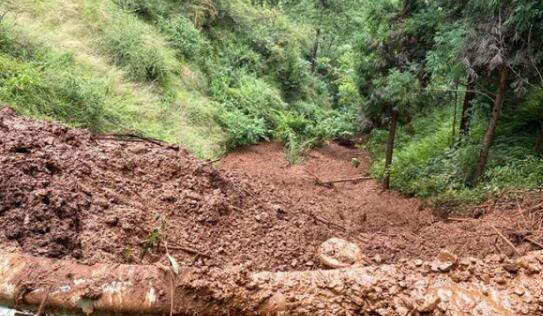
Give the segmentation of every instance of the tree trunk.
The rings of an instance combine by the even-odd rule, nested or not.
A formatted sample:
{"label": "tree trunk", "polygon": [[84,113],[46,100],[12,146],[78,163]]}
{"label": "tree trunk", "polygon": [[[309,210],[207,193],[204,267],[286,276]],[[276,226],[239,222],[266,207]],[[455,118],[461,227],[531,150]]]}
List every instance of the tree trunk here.
{"label": "tree trunk", "polygon": [[460,125],[460,141],[467,136],[469,132],[469,127],[471,116],[471,102],[475,96],[475,94],[473,91],[474,87],[474,83],[470,83],[467,85],[466,92],[464,98],[462,111],[462,115]]}
{"label": "tree trunk", "polygon": [[500,116],[502,110],[506,88],[508,73],[508,69],[503,66],[500,70],[499,75],[500,77],[498,91],[495,100],[492,114],[489,123],[483,142],[483,146],[481,151],[479,160],[474,176],[474,184],[476,185],[480,182],[481,178],[484,174],[485,169],[488,158],[490,147],[492,143],[496,129],[498,120]]}
{"label": "tree trunk", "polygon": [[454,99],[453,114],[452,123],[451,142],[450,146],[452,149],[455,143],[456,133],[457,114],[458,94],[458,82],[456,82],[456,84],[454,94]]}
{"label": "tree trunk", "polygon": [[535,149],[537,153],[542,154],[543,154],[543,121],[541,121],[540,124],[540,128],[536,142]]}
{"label": "tree trunk", "polygon": [[314,46],[313,47],[310,60],[311,60],[311,72],[314,73],[316,69],[317,57],[319,47],[320,43],[320,39],[321,31],[320,26],[316,31]]}
{"label": "tree trunk", "polygon": [[383,190],[390,190],[390,169],[393,157],[393,153],[395,138],[397,124],[398,118],[398,111],[393,108],[391,115],[391,124],[389,130],[389,134],[386,151],[386,156],[384,173]]}
{"label": "tree trunk", "polygon": [[[508,264],[516,268],[515,273],[508,274],[504,269],[504,262],[498,258],[493,259],[457,262],[453,257],[420,264],[412,261],[390,265],[355,267],[342,269],[292,272],[249,272],[242,268],[219,268],[201,269],[184,267],[171,283],[172,273],[169,268],[161,265],[137,265],[99,264],[88,266],[64,260],[56,260],[0,251],[0,306],[14,306],[36,310],[43,304],[43,311],[63,311],[77,316],[81,312],[103,315],[141,314],[166,315],[274,315],[427,315],[458,314],[458,311],[475,310],[484,315],[521,315],[541,315],[543,286],[542,277],[543,251],[530,253]],[[468,278],[463,277],[468,270]]]}

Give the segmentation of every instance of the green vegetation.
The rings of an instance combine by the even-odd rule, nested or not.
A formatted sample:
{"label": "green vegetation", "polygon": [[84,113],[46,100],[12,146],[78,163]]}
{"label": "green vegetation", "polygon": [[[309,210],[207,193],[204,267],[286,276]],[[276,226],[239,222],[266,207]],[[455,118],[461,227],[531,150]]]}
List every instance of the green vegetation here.
{"label": "green vegetation", "polygon": [[26,1],[5,0],[0,5],[0,11],[6,13],[2,21],[0,55],[2,76],[0,101],[11,104],[18,112],[33,116],[51,119],[100,132],[128,130],[183,145],[200,157],[212,157],[237,147],[274,138],[286,144],[293,162],[298,161],[303,150],[328,138],[353,136],[357,131],[356,95],[352,76],[344,75],[352,84],[348,101],[327,88],[331,80],[315,75],[305,53],[310,50],[312,25],[306,20],[294,20],[280,7],[254,4],[248,1],[212,1],[134,0],[62,1],[58,0]]}
{"label": "green vegetation", "polygon": [[[543,18],[543,7],[540,1],[459,1],[400,1],[369,1],[363,19],[373,25],[362,32],[358,49],[358,75],[366,113],[377,127],[366,147],[377,157],[372,173],[383,178],[386,188],[390,177],[391,187],[412,195],[432,198],[439,203],[475,202],[494,194],[516,189],[527,190],[543,187],[542,139],[543,108],[542,45],[541,30]],[[397,133],[394,127],[400,125]]]}
{"label": "green vegetation", "polygon": [[0,10],[4,14],[0,22],[0,102],[11,104],[18,112],[100,132],[129,131],[183,145],[199,157],[210,158],[240,146],[271,140],[283,142],[288,159],[294,163],[302,161],[304,151],[329,139],[352,139],[362,132],[371,131],[369,142],[363,146],[375,156],[372,174],[384,181],[384,185],[411,195],[431,198],[440,203],[473,202],[505,190],[537,188],[543,186],[543,53],[543,6],[536,0],[495,1],[349,0],[189,0],[185,1],[165,0],[2,0]]}

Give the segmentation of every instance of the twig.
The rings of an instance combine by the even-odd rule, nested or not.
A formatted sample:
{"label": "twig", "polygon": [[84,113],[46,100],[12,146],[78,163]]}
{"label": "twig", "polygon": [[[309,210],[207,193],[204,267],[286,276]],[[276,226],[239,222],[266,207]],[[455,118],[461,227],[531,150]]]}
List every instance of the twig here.
{"label": "twig", "polygon": [[330,222],[312,213],[311,212],[311,216],[316,220],[329,226],[336,226],[336,227],[344,230],[346,231],[348,230],[344,227],[338,224]]}
{"label": "twig", "polygon": [[536,211],[541,208],[543,208],[543,203],[541,203],[526,209],[521,213],[531,213]]}
{"label": "twig", "polygon": [[41,301],[37,312],[35,315],[36,316],[41,316],[43,313],[46,306],[46,302],[48,298],[49,294],[51,290],[51,286],[48,286],[46,290],[45,294]]}
{"label": "twig", "polygon": [[205,162],[200,165],[203,166],[211,165],[222,160],[223,157],[221,157],[211,160]]}
{"label": "twig", "polygon": [[470,218],[460,218],[452,217],[448,217],[447,220],[451,221],[462,222],[466,222],[479,221],[483,221],[485,220]]}
{"label": "twig", "polygon": [[355,182],[368,180],[372,180],[374,178],[365,176],[363,177],[359,177],[342,179],[323,181],[320,182],[325,185],[326,185],[338,183],[351,182]]}
{"label": "twig", "polygon": [[112,133],[108,134],[102,134],[94,135],[95,138],[100,139],[116,139],[124,141],[147,142],[163,147],[174,150],[178,151],[179,147],[176,145],[168,144],[157,139],[152,138],[138,135],[131,133]]}
{"label": "twig", "polygon": [[540,243],[528,237],[523,237],[523,239],[534,245],[539,247],[539,248],[543,249],[543,244]]}
{"label": "twig", "polygon": [[519,251],[512,242],[499,231],[494,225],[490,225],[491,228],[497,233],[499,237],[509,245],[514,251],[517,255],[520,255],[520,253]]}
{"label": "twig", "polygon": [[314,174],[310,172],[307,170],[304,171],[311,176],[314,180],[317,185],[328,186],[330,185],[327,185],[319,178]]}
{"label": "twig", "polygon": [[198,255],[202,257],[209,258],[211,258],[211,255],[207,254],[191,248],[182,246],[171,246],[170,244],[169,249],[175,250],[179,250],[184,251],[191,254]]}

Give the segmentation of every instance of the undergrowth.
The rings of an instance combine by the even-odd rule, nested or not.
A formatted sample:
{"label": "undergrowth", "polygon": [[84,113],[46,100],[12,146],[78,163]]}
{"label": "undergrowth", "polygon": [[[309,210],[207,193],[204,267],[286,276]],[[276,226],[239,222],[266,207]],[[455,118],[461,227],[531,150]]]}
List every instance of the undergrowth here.
{"label": "undergrowth", "polygon": [[[333,108],[330,94],[323,79],[312,73],[304,53],[311,48],[310,29],[294,22],[277,9],[257,7],[244,0],[207,2],[206,6],[199,2],[189,1],[181,4],[170,0],[98,0],[94,1],[72,0],[44,0],[39,2],[7,0],[0,6],[1,11],[9,13],[2,23],[0,54],[1,80],[0,101],[11,104],[18,112],[36,117],[51,119],[74,126],[88,128],[97,132],[130,130],[144,135],[182,144],[198,156],[204,158],[216,156],[234,148],[273,139],[284,143],[290,162],[298,162],[305,150],[329,138],[346,137],[356,132],[359,115],[355,109],[357,100],[350,95],[339,98],[340,107]],[[352,85],[351,76],[345,76],[345,81]],[[352,63],[352,58],[343,62]]]}
{"label": "undergrowth", "polygon": [[[543,166],[540,156],[533,150],[534,136],[529,134],[510,137],[505,128],[498,129],[498,133],[493,146],[484,180],[474,189],[469,181],[474,169],[468,166],[475,166],[480,152],[480,141],[485,131],[483,124],[472,124],[470,136],[461,143],[456,142],[451,146],[452,121],[450,108],[439,108],[432,111],[421,114],[414,119],[412,126],[400,127],[391,171],[392,187],[408,195],[425,198],[436,204],[456,205],[476,203],[512,190],[529,190],[543,187]],[[385,144],[388,133],[383,130],[373,130],[368,143],[363,146],[370,151],[375,159],[371,169],[373,175],[381,180],[383,173]],[[473,122],[484,122],[484,119],[477,119]],[[484,115],[482,112],[473,115]]]}

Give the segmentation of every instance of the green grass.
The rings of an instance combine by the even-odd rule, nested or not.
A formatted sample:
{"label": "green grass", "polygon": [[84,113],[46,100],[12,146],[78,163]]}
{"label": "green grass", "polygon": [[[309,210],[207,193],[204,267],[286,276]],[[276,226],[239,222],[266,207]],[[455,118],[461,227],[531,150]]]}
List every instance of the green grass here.
{"label": "green grass", "polygon": [[[0,102],[9,103],[20,113],[102,132],[129,131],[180,144],[202,158],[214,157],[234,148],[275,138],[285,144],[290,161],[298,162],[303,151],[327,138],[355,132],[356,121],[345,117],[355,104],[342,104],[342,109],[332,109],[330,96],[323,81],[312,74],[304,55],[311,47],[311,31],[305,26],[294,23],[277,9],[258,8],[243,0],[229,2],[211,1],[207,7],[167,0],[4,0],[0,5],[0,11],[9,13],[2,24],[0,54]],[[205,23],[213,27],[202,28]]]}
{"label": "green grass", "polygon": [[85,127],[97,131],[135,131],[145,135],[181,144],[199,157],[213,157],[223,152],[224,132],[217,124],[213,124],[217,110],[202,91],[203,80],[198,69],[193,70],[191,65],[183,63],[175,58],[176,53],[153,28],[126,12],[114,7],[109,1],[55,0],[29,1],[9,0],[0,5],[8,14],[2,26],[1,66],[3,70],[0,101],[11,104],[18,112],[35,117],[49,119],[79,127]]}

